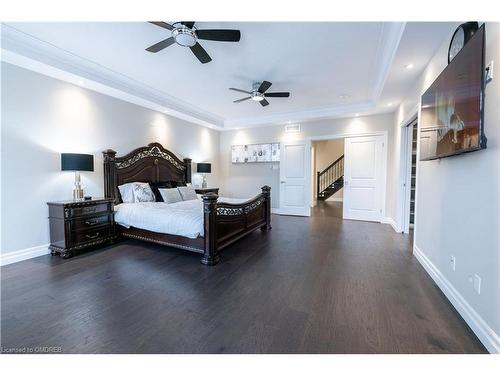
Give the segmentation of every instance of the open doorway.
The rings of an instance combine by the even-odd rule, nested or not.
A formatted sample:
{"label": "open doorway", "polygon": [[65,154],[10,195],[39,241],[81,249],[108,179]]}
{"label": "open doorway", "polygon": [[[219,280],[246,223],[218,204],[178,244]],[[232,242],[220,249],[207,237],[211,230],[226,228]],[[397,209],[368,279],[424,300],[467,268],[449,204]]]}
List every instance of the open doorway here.
{"label": "open doorway", "polygon": [[418,133],[418,119],[416,117],[404,127],[404,142],[405,170],[403,188],[404,186],[403,215],[402,229],[404,233],[408,233],[413,230],[415,222],[415,208],[416,186],[417,151]]}
{"label": "open doorway", "polygon": [[311,152],[311,169],[312,173],[311,180],[312,188],[311,186],[312,195],[311,199],[312,205],[315,209],[314,212],[323,214],[327,213],[336,217],[342,218],[343,214],[343,190],[344,160],[344,138],[336,138],[334,139],[313,141]]}

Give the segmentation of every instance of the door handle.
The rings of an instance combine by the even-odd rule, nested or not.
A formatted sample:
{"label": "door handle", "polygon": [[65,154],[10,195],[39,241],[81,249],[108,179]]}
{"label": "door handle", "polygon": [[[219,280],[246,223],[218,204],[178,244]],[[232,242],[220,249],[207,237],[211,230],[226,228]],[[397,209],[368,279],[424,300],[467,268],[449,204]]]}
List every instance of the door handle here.
{"label": "door handle", "polygon": [[280,181],[281,184],[284,184],[286,182],[284,181]]}

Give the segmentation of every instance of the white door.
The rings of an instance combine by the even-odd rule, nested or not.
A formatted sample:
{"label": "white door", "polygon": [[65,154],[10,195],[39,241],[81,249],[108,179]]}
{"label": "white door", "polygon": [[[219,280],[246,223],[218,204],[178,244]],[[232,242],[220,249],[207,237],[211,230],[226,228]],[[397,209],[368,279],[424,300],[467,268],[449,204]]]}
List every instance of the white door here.
{"label": "white door", "polygon": [[282,142],[280,148],[280,214],[289,215],[310,216],[310,201],[309,197],[310,187],[310,141],[306,140],[301,141],[287,142]]}
{"label": "white door", "polygon": [[345,139],[344,155],[344,190],[343,213],[344,219],[349,219],[381,222],[385,192],[385,167],[384,136],[365,136],[363,137],[353,137]]}

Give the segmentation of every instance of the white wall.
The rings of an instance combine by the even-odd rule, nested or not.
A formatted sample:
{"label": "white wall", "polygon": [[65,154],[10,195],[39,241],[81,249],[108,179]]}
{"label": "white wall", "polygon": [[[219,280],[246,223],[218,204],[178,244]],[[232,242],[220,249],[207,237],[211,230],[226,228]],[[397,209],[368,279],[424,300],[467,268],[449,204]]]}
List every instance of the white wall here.
{"label": "white wall", "polygon": [[[416,255],[434,274],[435,279],[466,320],[490,351],[500,350],[500,204],[499,200],[500,192],[500,78],[498,75],[486,87],[484,120],[488,149],[433,161],[418,162],[417,173],[416,227],[415,236]],[[447,65],[447,54],[449,38],[443,44],[415,85],[415,89],[401,105],[396,115],[394,153],[400,153],[400,123],[412,115],[421,95]],[[486,63],[494,59],[497,72],[500,62],[500,27],[498,23],[487,23],[486,28]],[[482,279],[481,292],[478,296],[468,278],[477,273]],[[450,256],[456,256],[456,271],[451,271]],[[392,181],[394,190],[399,190],[397,174]],[[394,167],[397,171],[400,166],[396,157]]]}
{"label": "white wall", "polygon": [[2,233],[1,254],[43,245],[49,242],[46,201],[71,199],[73,179],[73,173],[60,171],[60,152],[90,153],[94,155],[95,173],[81,173],[86,194],[96,196],[103,196],[103,178],[102,151],[111,147],[120,155],[154,141],[159,142],[181,158],[190,157],[195,162],[209,161],[213,163],[212,174],[207,175],[208,184],[215,186],[218,179],[219,136],[218,132],[141,107],[2,62],[2,152],[2,179],[1,183],[2,205]]}
{"label": "white wall", "polygon": [[[284,125],[234,130],[221,132],[220,139],[220,175],[223,182],[221,193],[225,196],[249,197],[260,191],[260,187],[267,184],[272,187],[272,207],[279,208],[279,169],[276,164],[231,164],[231,145],[274,142],[278,142],[290,139],[302,139],[314,136],[342,135],[366,133],[377,131],[387,131],[389,142],[393,139],[394,123],[394,113],[362,117],[324,120],[302,123],[300,133],[284,133]],[[387,200],[386,209],[386,216],[392,215],[391,200]],[[388,162],[392,163],[392,145],[388,145]],[[388,179],[391,174],[388,169]],[[388,189],[387,194],[392,193]]]}

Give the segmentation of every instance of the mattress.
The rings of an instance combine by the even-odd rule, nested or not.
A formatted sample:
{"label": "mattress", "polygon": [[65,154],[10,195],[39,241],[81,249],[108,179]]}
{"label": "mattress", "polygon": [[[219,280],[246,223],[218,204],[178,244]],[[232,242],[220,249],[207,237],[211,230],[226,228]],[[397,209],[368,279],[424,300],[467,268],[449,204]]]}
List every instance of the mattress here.
{"label": "mattress", "polygon": [[[176,235],[192,238],[196,238],[204,235],[203,204],[203,200],[199,199],[178,202],[170,204],[162,202],[150,202],[122,203],[115,206],[115,222],[118,224],[127,228],[132,227],[160,233]],[[237,204],[247,201],[248,199],[225,198],[219,197],[218,202]]]}

